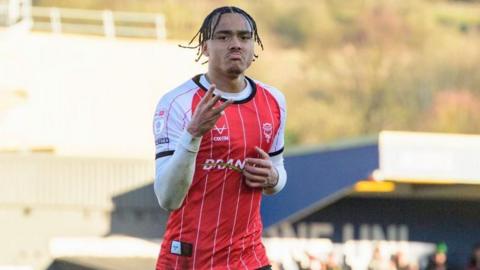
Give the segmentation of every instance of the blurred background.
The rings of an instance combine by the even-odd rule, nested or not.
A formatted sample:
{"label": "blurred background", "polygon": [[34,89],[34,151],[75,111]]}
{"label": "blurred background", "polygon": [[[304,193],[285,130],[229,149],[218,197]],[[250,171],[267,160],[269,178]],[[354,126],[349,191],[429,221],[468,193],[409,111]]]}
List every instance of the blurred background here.
{"label": "blurred background", "polygon": [[224,5],[238,5],[255,17],[265,49],[255,48],[259,57],[246,74],[279,88],[287,97],[286,165],[290,181],[280,195],[264,199],[265,244],[275,269],[446,269],[480,269],[480,48],[480,1],[426,0],[301,0],[293,1],[271,0],[254,1],[190,0],[0,0],[0,270],[11,269],[153,269],[168,214],[159,208],[153,193],[154,151],[152,121],[155,105],[164,93],[191,77],[206,70],[202,60],[195,62],[196,50],[179,48],[178,44],[187,45],[199,28],[204,18],[213,8]]}

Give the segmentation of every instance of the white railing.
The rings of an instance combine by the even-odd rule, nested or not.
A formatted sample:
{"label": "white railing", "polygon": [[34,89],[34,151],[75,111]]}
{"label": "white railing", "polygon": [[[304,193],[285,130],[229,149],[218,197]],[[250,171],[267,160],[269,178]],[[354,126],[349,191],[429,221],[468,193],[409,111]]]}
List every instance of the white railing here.
{"label": "white railing", "polygon": [[32,30],[41,31],[46,31],[54,33],[72,33],[92,35],[100,35],[111,38],[121,37],[155,38],[161,40],[166,38],[165,18],[162,14],[131,12],[104,10],[93,10],[47,7],[32,7],[31,0],[9,0],[7,2],[0,0],[0,25],[10,26],[22,21],[29,21]]}
{"label": "white railing", "polygon": [[0,25],[6,25],[6,26],[15,24],[24,18],[29,20],[32,5],[31,2],[33,0],[0,0]]}
{"label": "white railing", "polygon": [[101,11],[97,10],[68,9],[64,8],[54,8],[32,7],[33,30],[51,31],[55,33],[60,33],[64,32],[71,33],[76,33],[102,35],[109,37],[123,36],[126,37],[138,37],[164,39],[166,38],[165,20],[163,15],[157,14],[126,12],[115,12],[108,10]]}

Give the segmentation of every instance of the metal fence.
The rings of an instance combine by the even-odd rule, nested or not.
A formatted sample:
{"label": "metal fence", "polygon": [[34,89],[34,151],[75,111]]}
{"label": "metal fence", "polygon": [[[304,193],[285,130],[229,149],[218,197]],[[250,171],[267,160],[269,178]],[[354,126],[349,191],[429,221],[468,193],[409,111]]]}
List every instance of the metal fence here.
{"label": "metal fence", "polygon": [[36,7],[31,5],[31,0],[0,0],[0,26],[11,26],[21,22],[27,24],[30,29],[36,31],[45,31],[55,33],[70,33],[90,35],[101,35],[109,38],[120,37],[149,38],[154,38],[162,40],[166,38],[165,18],[162,14],[103,10],[93,10],[47,7]]}

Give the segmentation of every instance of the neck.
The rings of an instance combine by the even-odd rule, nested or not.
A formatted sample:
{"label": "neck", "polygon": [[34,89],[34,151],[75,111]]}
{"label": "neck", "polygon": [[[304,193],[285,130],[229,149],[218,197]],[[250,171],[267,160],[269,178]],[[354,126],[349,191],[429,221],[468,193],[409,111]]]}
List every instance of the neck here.
{"label": "neck", "polygon": [[224,76],[219,76],[215,72],[209,71],[208,71],[206,75],[208,81],[211,83],[216,85],[216,88],[221,89],[221,90],[226,92],[237,93],[242,91],[246,86],[245,79],[245,75],[241,74],[237,76],[228,77]]}

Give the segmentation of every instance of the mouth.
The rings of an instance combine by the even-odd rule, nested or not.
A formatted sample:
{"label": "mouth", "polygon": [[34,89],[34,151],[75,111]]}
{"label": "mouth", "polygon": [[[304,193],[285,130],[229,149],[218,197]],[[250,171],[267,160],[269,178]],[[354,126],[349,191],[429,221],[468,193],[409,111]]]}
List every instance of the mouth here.
{"label": "mouth", "polygon": [[227,58],[231,60],[242,60],[242,55],[241,53],[233,52],[235,53],[231,53],[227,55]]}

